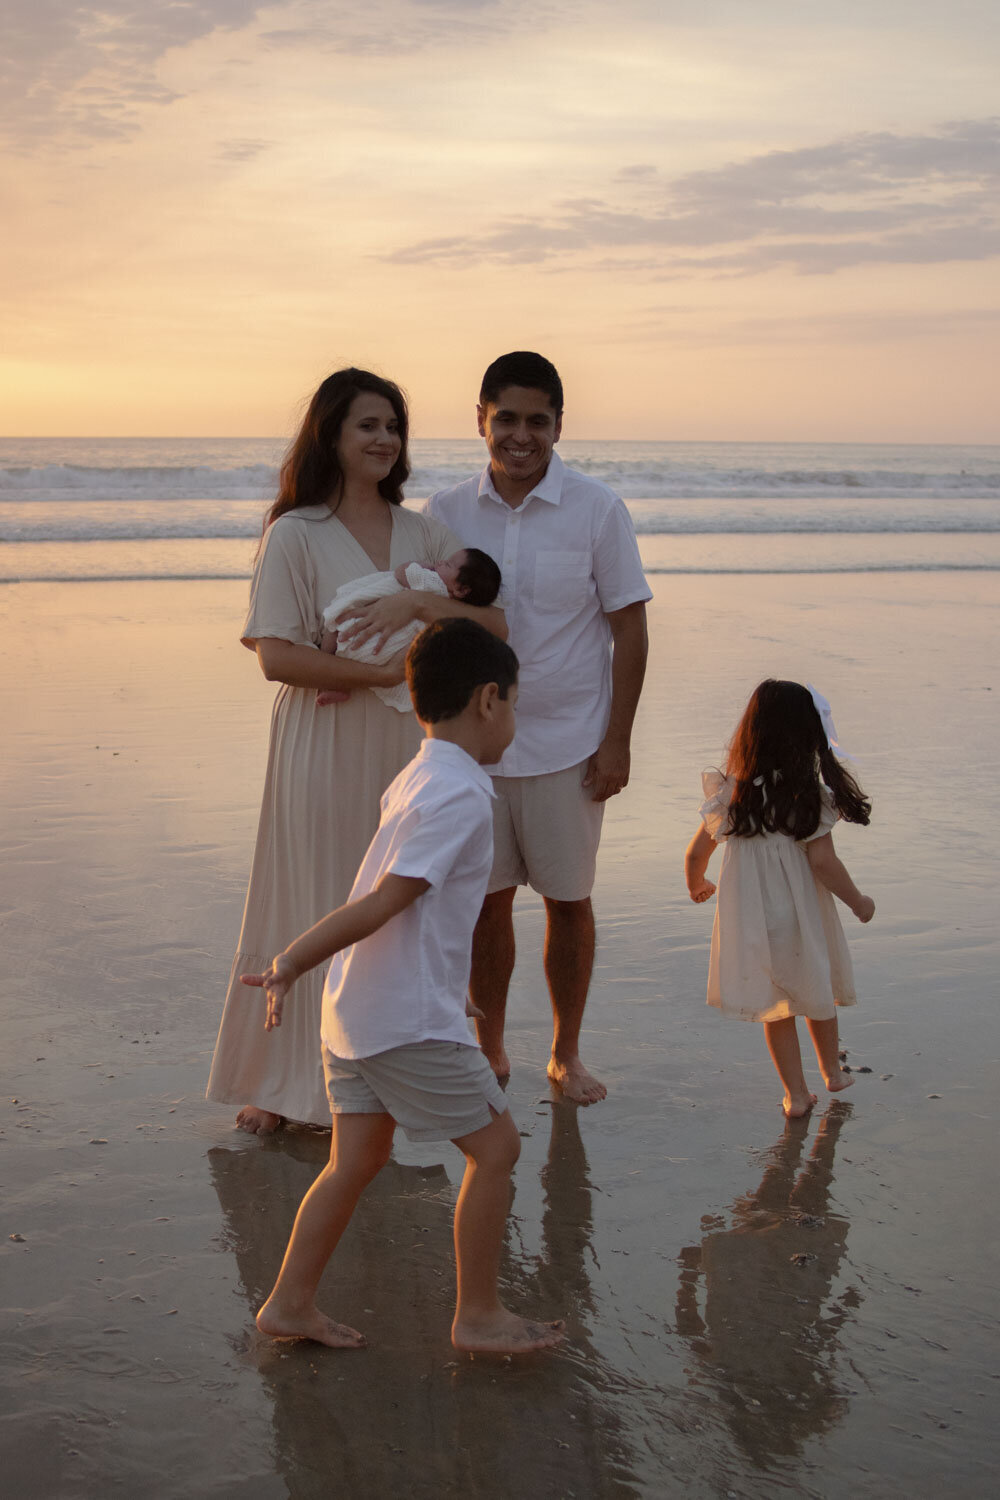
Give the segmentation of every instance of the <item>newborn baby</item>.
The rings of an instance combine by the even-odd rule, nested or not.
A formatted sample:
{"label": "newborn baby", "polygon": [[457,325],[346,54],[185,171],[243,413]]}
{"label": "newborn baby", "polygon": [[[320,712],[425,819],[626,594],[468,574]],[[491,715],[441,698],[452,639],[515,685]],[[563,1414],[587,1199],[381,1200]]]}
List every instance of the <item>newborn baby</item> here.
{"label": "newborn baby", "polygon": [[[499,567],[490,556],[477,547],[458,551],[440,563],[403,563],[395,570],[364,575],[339,588],[330,604],[323,611],[324,632],[321,643],[321,650],[339,654],[346,659],[365,662],[386,661],[407,647],[425,626],[416,619],[391,635],[376,656],[374,639],[357,646],[350,642],[338,643],[335,621],[349,608],[408,588],[446,595],[474,606],[487,606],[493,603],[499,591],[501,578]],[[386,704],[401,712],[410,712],[412,705],[406,682],[390,687],[371,688]]]}

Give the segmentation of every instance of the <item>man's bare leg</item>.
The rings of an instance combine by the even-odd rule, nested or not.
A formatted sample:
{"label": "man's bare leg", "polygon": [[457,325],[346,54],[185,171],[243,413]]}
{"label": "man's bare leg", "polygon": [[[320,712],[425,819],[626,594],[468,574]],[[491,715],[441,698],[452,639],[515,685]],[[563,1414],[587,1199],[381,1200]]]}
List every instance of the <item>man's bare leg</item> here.
{"label": "man's bare leg", "polygon": [[457,1299],[451,1339],[456,1348],[467,1352],[518,1353],[553,1347],[564,1339],[562,1322],[538,1323],[521,1318],[504,1307],[498,1297],[499,1267],[505,1226],[509,1210],[511,1173],[520,1153],[520,1138],[508,1111],[492,1117],[490,1124],[453,1142],[466,1156],[466,1168],[456,1209],[454,1227],[457,1280]]}
{"label": "man's bare leg", "polygon": [[279,1338],[308,1338],[332,1347],[361,1348],[366,1340],[356,1329],[335,1323],[315,1306],[315,1297],[320,1278],[351,1217],[362,1192],[390,1158],[395,1122],[386,1114],[334,1114],[330,1159],[301,1202],[276,1285],[255,1320],[261,1332]]}
{"label": "man's bare leg", "polygon": [[553,1010],[554,1026],[552,1054],[547,1074],[568,1099],[584,1106],[606,1098],[607,1088],[585,1068],[579,1057],[579,1037],[593,966],[595,946],[595,925],[590,898],[570,902],[558,901],[545,897],[547,918],[544,965]]}
{"label": "man's bare leg", "polygon": [[502,1085],[506,1086],[510,1076],[510,1062],[504,1046],[504,1028],[507,996],[515,959],[515,943],[512,911],[516,886],[487,895],[474,932],[470,981],[470,996],[473,1003],[484,1015],[476,1023],[479,1045]]}

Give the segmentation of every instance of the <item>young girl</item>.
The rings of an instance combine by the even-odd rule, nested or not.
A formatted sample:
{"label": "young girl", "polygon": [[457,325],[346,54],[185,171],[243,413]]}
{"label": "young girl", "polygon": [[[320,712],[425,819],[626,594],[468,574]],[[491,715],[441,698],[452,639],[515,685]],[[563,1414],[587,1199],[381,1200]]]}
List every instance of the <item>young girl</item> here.
{"label": "young girl", "polygon": [[700,828],[685,853],[685,876],[692,901],[705,902],[717,889],[704,875],[717,843],[725,841],[711,951],[707,1002],[732,1015],[763,1022],[769,1051],[785,1089],[783,1108],[788,1117],[804,1116],[817,1102],[805,1083],[795,1017],[805,1017],[827,1089],[839,1093],[855,1080],[839,1066],[836,1005],[854,1005],[856,998],[849,952],[832,897],[837,895],[865,924],[874,916],[875,902],[858,890],[834,849],[831,830],[837,819],[868,825],[871,804],[833,753],[835,737],[827,703],[798,683],[768,679],[756,687],[731,743],[725,773],[704,772]]}

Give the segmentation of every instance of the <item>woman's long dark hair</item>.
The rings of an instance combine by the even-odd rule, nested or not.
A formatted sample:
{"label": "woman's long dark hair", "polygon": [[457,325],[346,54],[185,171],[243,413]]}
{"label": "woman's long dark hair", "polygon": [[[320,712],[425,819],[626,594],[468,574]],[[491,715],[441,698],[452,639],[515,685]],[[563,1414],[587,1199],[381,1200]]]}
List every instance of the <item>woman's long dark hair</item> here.
{"label": "woman's long dark hair", "polygon": [[837,809],[844,821],[868,825],[872,806],[852,777],[829,748],[823,724],[808,689],[795,682],[767,679],[755,689],[730,744],[726,770],[735,785],[730,804],[728,831],[735,837],[752,837],[772,831],[787,834],[798,840],[814,834],[820,822],[820,779],[828,786]]}
{"label": "woman's long dark hair", "polygon": [[278,496],[267,512],[264,521],[264,532],[280,516],[299,507],[327,503],[334,509],[339,502],[343,477],[336,450],[342,427],[355,398],[362,394],[376,394],[390,402],[396,417],[401,445],[400,453],[390,473],[378,485],[379,494],[391,504],[402,503],[402,487],[410,473],[408,454],[408,414],[404,395],[396,384],[370,372],[351,367],[333,373],[324,380],[313,396],[299,430],[288,450],[281,467]]}

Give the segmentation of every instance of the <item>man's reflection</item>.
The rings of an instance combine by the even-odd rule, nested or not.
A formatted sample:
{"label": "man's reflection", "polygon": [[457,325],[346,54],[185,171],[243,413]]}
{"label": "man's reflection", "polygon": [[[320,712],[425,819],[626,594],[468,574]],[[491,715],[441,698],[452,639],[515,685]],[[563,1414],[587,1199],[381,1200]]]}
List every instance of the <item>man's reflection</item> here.
{"label": "man's reflection", "polygon": [[848,1222],[829,1208],[834,1156],[838,1134],[851,1112],[850,1104],[834,1103],[819,1122],[809,1157],[802,1161],[810,1120],[789,1120],[772,1152],[758,1190],[734,1202],[730,1228],[721,1216],[704,1218],[702,1244],[682,1250],[676,1327],[700,1361],[692,1381],[710,1381],[721,1398],[728,1425],[741,1448],[761,1468],[780,1457],[794,1456],[808,1439],[829,1428],[844,1415],[847,1402],[835,1383],[834,1359],[840,1327],[860,1300],[857,1290],[849,1287],[836,1301],[827,1301],[845,1250]]}

